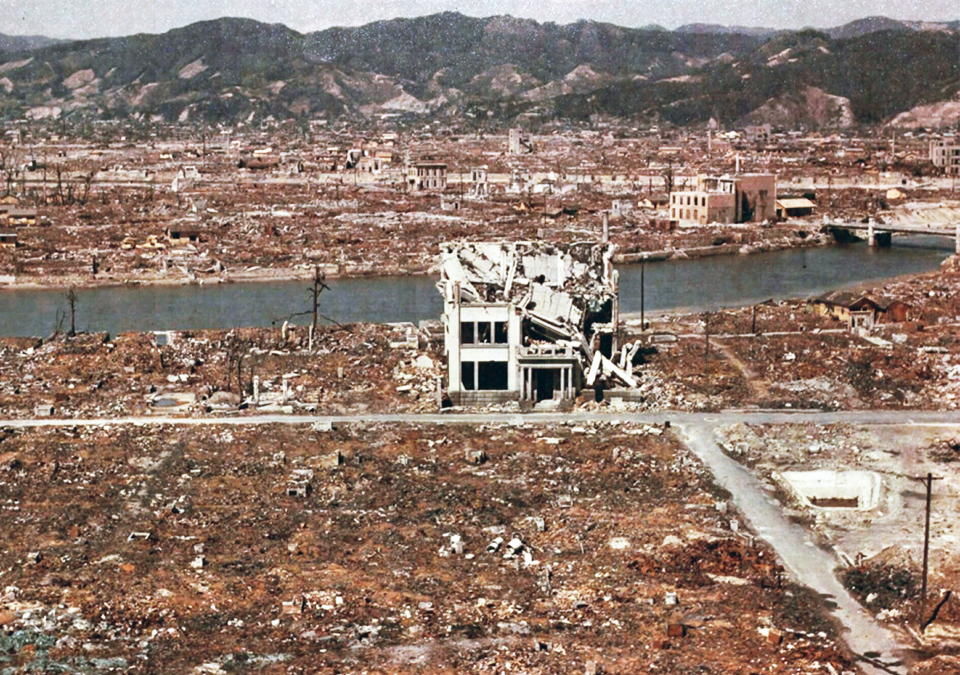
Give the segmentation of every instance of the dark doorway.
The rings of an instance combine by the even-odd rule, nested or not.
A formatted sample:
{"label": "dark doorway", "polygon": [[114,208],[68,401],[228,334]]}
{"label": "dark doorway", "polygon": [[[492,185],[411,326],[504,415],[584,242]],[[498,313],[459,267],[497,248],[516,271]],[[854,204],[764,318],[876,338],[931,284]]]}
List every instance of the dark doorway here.
{"label": "dark doorway", "polygon": [[752,222],[754,213],[750,200],[746,192],[741,194],[741,215],[740,222]]}
{"label": "dark doorway", "polygon": [[601,353],[608,358],[613,359],[613,335],[609,333],[602,333],[599,337],[599,348]]}
{"label": "dark doorway", "polygon": [[553,399],[555,390],[560,387],[560,369],[535,369],[532,371],[533,377],[534,393],[536,402]]}

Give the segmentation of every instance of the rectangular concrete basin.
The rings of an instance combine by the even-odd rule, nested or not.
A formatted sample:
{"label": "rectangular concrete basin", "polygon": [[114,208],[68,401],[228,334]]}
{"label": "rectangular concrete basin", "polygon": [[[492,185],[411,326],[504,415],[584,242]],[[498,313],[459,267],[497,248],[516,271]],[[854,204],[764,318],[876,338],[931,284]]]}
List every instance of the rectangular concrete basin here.
{"label": "rectangular concrete basin", "polygon": [[868,471],[850,471],[814,470],[812,471],[788,471],[781,474],[786,484],[802,503],[811,507],[823,509],[851,509],[866,511],[875,508],[879,502],[882,479],[878,474]]}

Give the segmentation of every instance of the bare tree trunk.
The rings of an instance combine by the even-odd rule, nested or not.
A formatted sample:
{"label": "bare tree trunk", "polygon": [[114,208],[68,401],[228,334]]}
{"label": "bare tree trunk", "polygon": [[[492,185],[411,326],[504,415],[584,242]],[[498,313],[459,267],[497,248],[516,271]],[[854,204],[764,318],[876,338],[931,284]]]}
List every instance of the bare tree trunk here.
{"label": "bare tree trunk", "polygon": [[70,321],[70,328],[68,336],[73,337],[76,333],[76,328],[75,319],[76,313],[77,295],[74,287],[71,287],[65,295],[69,305]]}

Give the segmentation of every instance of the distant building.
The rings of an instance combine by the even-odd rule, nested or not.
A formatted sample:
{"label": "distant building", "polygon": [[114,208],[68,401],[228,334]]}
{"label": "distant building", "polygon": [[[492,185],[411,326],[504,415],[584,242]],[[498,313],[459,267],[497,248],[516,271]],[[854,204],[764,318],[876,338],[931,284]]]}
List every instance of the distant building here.
{"label": "distant building", "polygon": [[38,221],[38,214],[35,208],[23,208],[8,204],[0,205],[0,221],[5,221],[8,226],[35,226]]}
{"label": "distant building", "polygon": [[947,175],[960,175],[960,142],[952,139],[939,139],[930,142],[929,159],[936,167],[943,169]]}
{"label": "distant building", "polygon": [[734,176],[711,177],[702,175],[698,176],[695,189],[690,191],[674,192],[670,194],[670,218],[684,224],[733,223],[760,222],[775,218],[776,196],[776,177],[771,174],[742,174]]}
{"label": "distant building", "polygon": [[533,146],[528,135],[521,128],[511,128],[509,131],[508,146],[508,154],[515,155],[525,154],[533,152]]}
{"label": "distant building", "polygon": [[386,170],[389,166],[390,160],[378,154],[370,156],[363,156],[357,161],[354,167],[358,173],[375,174],[379,174]]}
{"label": "distant building", "polygon": [[185,245],[191,243],[198,243],[206,241],[207,237],[207,232],[203,229],[195,227],[190,227],[172,226],[165,229],[168,241],[178,245]]}
{"label": "distant building", "polygon": [[762,125],[750,126],[745,127],[743,131],[745,138],[749,143],[762,144],[766,144],[770,142],[772,135],[772,128],[770,124],[766,124]]}
{"label": "distant building", "polygon": [[489,183],[488,168],[484,166],[472,169],[471,174],[471,181],[470,196],[477,198],[485,198],[489,196]]}
{"label": "distant building", "polygon": [[447,165],[441,162],[423,161],[413,165],[413,170],[412,174],[408,174],[408,183],[411,189],[415,191],[442,191],[446,189],[448,180]]}
{"label": "distant building", "polygon": [[610,212],[612,216],[621,217],[633,211],[634,207],[634,202],[628,199],[616,199],[612,201]]}

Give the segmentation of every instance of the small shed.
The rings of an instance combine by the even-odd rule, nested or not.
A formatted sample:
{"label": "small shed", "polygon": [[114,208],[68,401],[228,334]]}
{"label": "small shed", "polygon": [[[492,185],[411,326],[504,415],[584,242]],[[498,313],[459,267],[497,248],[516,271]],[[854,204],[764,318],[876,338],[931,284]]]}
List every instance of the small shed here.
{"label": "small shed", "polygon": [[845,291],[835,291],[815,298],[811,303],[816,311],[820,314],[855,325],[870,325],[882,323],[900,323],[908,320],[909,305],[901,301],[883,296],[874,296],[867,294]]}
{"label": "small shed", "polygon": [[796,217],[800,217],[812,215],[816,206],[814,202],[806,198],[784,198],[776,200],[776,214],[778,218]]}

